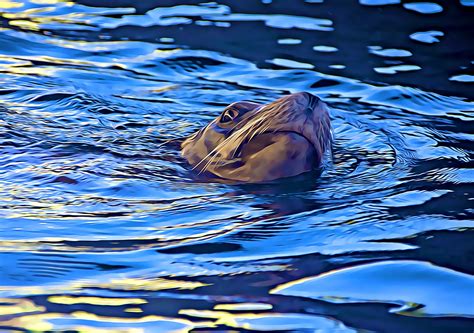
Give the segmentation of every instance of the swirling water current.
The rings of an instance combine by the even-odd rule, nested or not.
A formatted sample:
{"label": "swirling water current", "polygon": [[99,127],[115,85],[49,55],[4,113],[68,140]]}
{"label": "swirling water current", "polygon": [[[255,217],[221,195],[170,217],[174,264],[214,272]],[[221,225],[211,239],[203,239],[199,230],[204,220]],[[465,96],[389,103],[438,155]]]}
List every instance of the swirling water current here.
{"label": "swirling water current", "polygon": [[[351,3],[336,1],[269,1],[239,2],[107,1],[3,0],[0,9],[0,331],[157,332],[184,331],[433,332],[472,332],[474,312],[473,246],[474,114],[472,31],[473,1],[414,2],[363,0]],[[197,181],[179,153],[179,141],[206,124],[233,101],[250,100],[266,103],[286,93],[308,90],[322,97],[329,106],[335,139],[332,155],[320,175],[311,174],[263,185],[242,185]]]}

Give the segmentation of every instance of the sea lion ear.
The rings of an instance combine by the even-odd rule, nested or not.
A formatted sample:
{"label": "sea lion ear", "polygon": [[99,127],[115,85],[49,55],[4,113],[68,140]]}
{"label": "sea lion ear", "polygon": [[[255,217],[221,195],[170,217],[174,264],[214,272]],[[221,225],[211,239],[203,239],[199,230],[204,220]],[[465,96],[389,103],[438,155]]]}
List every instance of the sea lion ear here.
{"label": "sea lion ear", "polygon": [[220,123],[227,123],[231,122],[236,118],[237,118],[239,114],[238,111],[232,108],[230,108],[225,110],[224,111],[219,120]]}

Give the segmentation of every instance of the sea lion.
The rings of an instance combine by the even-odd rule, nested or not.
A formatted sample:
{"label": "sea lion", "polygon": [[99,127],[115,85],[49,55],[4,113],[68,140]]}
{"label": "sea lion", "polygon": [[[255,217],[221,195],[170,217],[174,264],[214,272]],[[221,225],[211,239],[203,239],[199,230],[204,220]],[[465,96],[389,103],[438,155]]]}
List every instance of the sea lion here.
{"label": "sea lion", "polygon": [[253,183],[266,182],[281,178],[295,176],[302,173],[310,171],[320,166],[324,155],[330,146],[332,141],[330,120],[327,106],[320,98],[306,92],[287,95],[267,104],[262,104],[245,101],[232,103],[217,117],[206,126],[183,141],[181,145],[181,154],[198,173],[222,179],[240,182]]}

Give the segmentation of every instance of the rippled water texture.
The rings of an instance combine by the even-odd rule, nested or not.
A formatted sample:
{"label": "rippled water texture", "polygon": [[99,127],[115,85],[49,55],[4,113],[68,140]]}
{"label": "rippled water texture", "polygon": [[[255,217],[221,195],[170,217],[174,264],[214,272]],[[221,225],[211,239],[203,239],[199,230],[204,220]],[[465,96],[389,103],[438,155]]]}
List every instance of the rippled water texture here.
{"label": "rippled water texture", "polygon": [[[331,1],[222,1],[215,3],[160,1],[4,1],[0,1],[0,330],[160,332],[200,330],[358,332],[472,332],[474,312],[473,245],[474,170],[473,1],[406,2],[389,0]],[[306,90],[319,95],[329,104],[335,139],[333,153],[321,175],[310,174],[265,185],[235,185],[197,181],[179,154],[179,141],[214,118],[229,103],[245,99],[265,103],[290,92]]]}

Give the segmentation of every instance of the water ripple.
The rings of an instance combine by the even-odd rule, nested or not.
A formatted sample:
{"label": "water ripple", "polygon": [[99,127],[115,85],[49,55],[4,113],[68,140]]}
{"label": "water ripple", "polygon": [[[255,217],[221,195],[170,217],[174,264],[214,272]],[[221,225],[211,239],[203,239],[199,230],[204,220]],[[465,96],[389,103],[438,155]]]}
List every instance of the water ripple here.
{"label": "water ripple", "polygon": [[[348,41],[358,37],[342,30],[344,20],[333,16],[329,2],[315,1],[283,8],[276,2],[257,3],[253,11],[228,1],[165,7],[121,2],[120,7],[94,7],[85,1],[2,1],[0,24],[0,209],[0,323],[8,329],[41,330],[170,330],[311,330],[350,332],[381,329],[353,315],[384,319],[390,332],[408,327],[376,303],[400,304],[397,314],[419,317],[472,316],[461,286],[470,282],[469,236],[472,229],[474,102],[459,89],[456,94],[419,87],[411,75],[430,78],[422,59],[439,44],[452,43],[451,36],[440,22],[438,27],[418,22],[392,40],[376,37],[358,48]],[[212,120],[227,105],[241,99],[267,103],[288,92],[308,91],[319,95],[329,104],[335,142],[323,170],[270,184],[235,185],[197,180],[179,154],[181,140]],[[379,0],[355,3],[353,10],[401,11],[415,20],[430,19],[431,15],[415,15],[402,7],[442,18],[450,13],[434,4]],[[214,31],[234,33],[227,53],[213,47],[195,47],[184,42],[188,37],[211,42]],[[443,84],[459,87],[471,84],[470,67],[452,67]],[[453,321],[406,318],[406,325],[452,331]],[[334,279],[344,287],[324,291],[304,287],[304,283],[327,283],[334,287]],[[236,38],[253,30],[257,44],[247,44]],[[365,292],[349,288],[367,280],[375,289]],[[456,289],[457,305],[444,297],[446,288]],[[363,76],[354,71],[365,63],[371,63]],[[382,274],[387,268],[393,271],[389,286]],[[379,75],[378,83],[364,75]],[[468,327],[459,317],[456,326]],[[411,275],[421,271],[417,281]]]}

